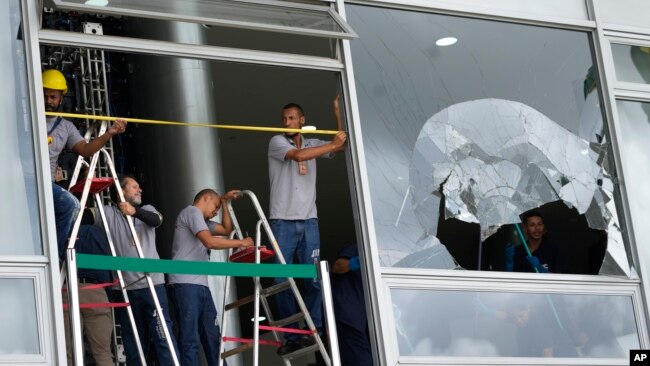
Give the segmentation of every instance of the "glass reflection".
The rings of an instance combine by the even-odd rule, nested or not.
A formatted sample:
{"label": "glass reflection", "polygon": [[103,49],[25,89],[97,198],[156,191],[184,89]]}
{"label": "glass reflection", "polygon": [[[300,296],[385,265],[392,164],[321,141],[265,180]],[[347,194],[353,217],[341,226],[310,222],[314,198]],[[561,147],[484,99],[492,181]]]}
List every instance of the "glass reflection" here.
{"label": "glass reflection", "polygon": [[639,343],[631,298],[626,296],[536,294],[527,293],[451,291],[393,289],[391,293],[400,356],[506,357],[557,357],[580,358],[628,358],[628,349],[638,349]]}
{"label": "glass reflection", "polygon": [[38,332],[36,302],[34,292],[34,284],[32,280],[28,279],[14,279],[0,278],[0,292],[3,296],[3,300],[0,304],[0,323],[2,326],[0,329],[0,355],[40,354]]}
{"label": "glass reflection", "polygon": [[26,71],[24,43],[22,39],[20,2],[16,0],[0,2],[0,16],[7,21],[0,23],[0,44],[6,51],[5,56],[0,58],[0,69],[5,70],[4,82],[6,87],[0,90],[0,108],[6,115],[0,126],[0,154],[3,158],[2,171],[0,175],[0,232],[4,235],[0,247],[0,255],[28,255],[41,254],[39,218],[35,173],[33,134],[28,85]]}
{"label": "glass reflection", "polygon": [[[607,144],[600,106],[599,88],[587,33],[362,6],[349,6],[348,20],[361,37],[352,43],[362,128],[376,232],[383,266],[481,269],[485,241],[502,226],[520,222],[519,216],[527,210],[558,201],[573,212],[572,220],[585,220],[589,227],[570,227],[580,233],[580,247],[569,254],[579,258],[590,245],[590,230],[608,230],[608,252],[601,273],[629,275],[630,271],[620,234],[616,209],[613,204],[614,187],[608,172]],[[435,40],[453,35],[459,42],[449,47],[436,47]],[[583,269],[575,269],[579,273],[599,273]]]}
{"label": "glass reflection", "polygon": [[337,32],[343,32],[342,28],[328,13],[326,7],[308,7],[286,6],[286,3],[277,2],[265,3],[251,3],[244,1],[232,1],[216,0],[208,1],[180,0],[136,1],[116,0],[106,1],[105,8],[94,6],[86,0],[54,0],[59,7],[71,6],[76,9],[83,8],[89,11],[97,11],[101,12],[105,9],[124,14],[141,13],[151,16],[167,16],[174,15],[187,18],[198,18],[220,24],[250,27],[265,25],[298,29],[319,30]]}
{"label": "glass reflection", "polygon": [[[650,135],[650,103],[645,102],[617,100],[617,105],[620,127],[620,139],[625,142],[620,145],[625,174],[626,188],[630,197],[629,204],[633,223],[634,233],[638,243],[643,243],[643,239],[650,235],[650,227],[647,221],[647,216],[650,211],[650,191],[647,187],[650,177],[650,168],[648,164],[650,160],[650,147],[647,142]],[[650,261],[650,257],[645,245],[641,244],[639,250],[641,261]]]}
{"label": "glass reflection", "polygon": [[620,44],[612,44],[611,47],[617,80],[627,82],[646,84],[650,84],[650,47],[635,46]]}

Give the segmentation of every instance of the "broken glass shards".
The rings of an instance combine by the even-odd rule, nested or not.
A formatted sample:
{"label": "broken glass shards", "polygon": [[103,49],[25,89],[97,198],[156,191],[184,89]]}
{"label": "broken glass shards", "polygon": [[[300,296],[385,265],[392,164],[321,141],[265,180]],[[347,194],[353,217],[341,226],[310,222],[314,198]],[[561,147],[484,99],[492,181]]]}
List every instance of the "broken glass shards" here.
{"label": "broken glass shards", "polygon": [[556,200],[562,200],[568,207],[575,207],[579,214],[586,214],[590,226],[595,229],[608,230],[610,238],[607,258],[612,258],[623,273],[629,275],[629,267],[622,244],[612,197],[613,185],[606,171],[598,163],[600,154],[590,147],[590,143],[578,137],[533,108],[519,102],[497,99],[482,99],[455,104],[434,115],[423,126],[414,148],[410,168],[411,197],[417,219],[428,235],[436,235],[441,197],[445,198],[445,218],[451,217],[467,222],[478,223],[484,228],[520,222],[519,215],[526,211]]}

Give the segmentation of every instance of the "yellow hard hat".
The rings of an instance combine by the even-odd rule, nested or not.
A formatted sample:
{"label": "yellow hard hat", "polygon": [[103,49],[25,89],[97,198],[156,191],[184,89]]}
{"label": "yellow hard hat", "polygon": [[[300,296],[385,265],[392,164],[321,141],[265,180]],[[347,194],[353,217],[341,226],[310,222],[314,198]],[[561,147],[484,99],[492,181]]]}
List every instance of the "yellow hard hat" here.
{"label": "yellow hard hat", "polygon": [[45,88],[56,90],[61,90],[63,95],[67,93],[67,85],[65,76],[58,70],[54,69],[45,70],[42,74],[43,86]]}

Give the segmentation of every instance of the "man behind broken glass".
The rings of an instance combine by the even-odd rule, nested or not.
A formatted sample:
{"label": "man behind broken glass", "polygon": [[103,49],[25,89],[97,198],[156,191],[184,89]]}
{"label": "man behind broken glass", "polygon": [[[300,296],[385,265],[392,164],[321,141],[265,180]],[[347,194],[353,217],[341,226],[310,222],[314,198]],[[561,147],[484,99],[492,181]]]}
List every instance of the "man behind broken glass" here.
{"label": "man behind broken glass", "polygon": [[[513,271],[518,272],[559,273],[565,273],[565,261],[561,258],[558,247],[546,237],[546,230],[543,218],[540,212],[535,210],[525,212],[522,221],[526,238],[526,242],[509,251],[506,248],[506,256],[511,255],[513,263]],[[527,245],[528,251],[526,250]]]}

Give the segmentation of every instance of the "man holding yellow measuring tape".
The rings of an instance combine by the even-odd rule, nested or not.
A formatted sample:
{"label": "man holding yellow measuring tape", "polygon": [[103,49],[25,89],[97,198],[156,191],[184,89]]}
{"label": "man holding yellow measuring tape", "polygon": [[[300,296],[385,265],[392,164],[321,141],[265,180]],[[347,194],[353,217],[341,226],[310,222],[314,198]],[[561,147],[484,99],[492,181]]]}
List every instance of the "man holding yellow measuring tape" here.
{"label": "man holding yellow measuring tape", "polygon": [[[304,138],[300,132],[290,132],[274,136],[270,141],[268,151],[270,186],[270,225],[286,263],[293,263],[295,255],[297,264],[317,263],[320,259],[320,237],[316,206],[316,157],[333,157],[335,153],[345,150],[347,135],[342,129],[339,106],[339,96],[334,99],[334,111],[339,131],[331,141]],[[322,324],[321,306],[322,298],[320,284],[317,279],[305,280],[305,303],[316,327],[320,331]],[[305,123],[304,112],[298,104],[292,103],[283,107],[282,114],[282,123],[284,128],[301,129]],[[313,344],[313,337],[300,338],[297,334],[285,333],[286,343],[276,351],[281,356]],[[295,300],[292,293],[285,291],[277,295],[280,319],[284,319],[298,312]],[[276,278],[277,283],[284,282],[287,278]],[[297,327],[295,323],[288,327]]]}
{"label": "man holding yellow measuring tape", "polygon": [[[118,119],[104,134],[89,142],[85,141],[76,128],[71,122],[61,117],[46,117],[47,124],[48,144],[54,202],[58,248],[60,259],[65,251],[67,238],[75,218],[79,211],[80,205],[77,199],[66,190],[54,183],[58,157],[63,149],[67,148],[84,157],[89,157],[98,151],[115,135],[124,132],[126,127],[126,122]],[[67,91],[67,83],[65,77],[59,70],[49,69],[42,73],[45,108],[46,112],[57,112]]]}

